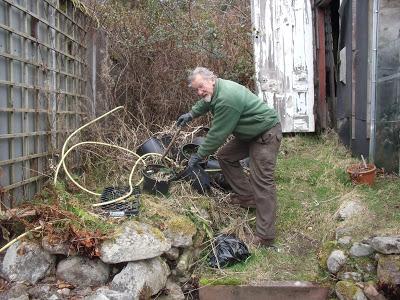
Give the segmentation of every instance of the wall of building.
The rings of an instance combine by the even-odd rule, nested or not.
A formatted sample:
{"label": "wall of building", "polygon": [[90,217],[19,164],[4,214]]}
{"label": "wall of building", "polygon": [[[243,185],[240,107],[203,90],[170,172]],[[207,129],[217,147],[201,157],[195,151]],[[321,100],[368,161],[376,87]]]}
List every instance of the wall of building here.
{"label": "wall of building", "polygon": [[313,23],[310,0],[252,0],[252,13],[255,67],[256,71],[256,84],[259,96],[276,109],[280,116],[283,132],[313,132],[315,128],[314,107]]}

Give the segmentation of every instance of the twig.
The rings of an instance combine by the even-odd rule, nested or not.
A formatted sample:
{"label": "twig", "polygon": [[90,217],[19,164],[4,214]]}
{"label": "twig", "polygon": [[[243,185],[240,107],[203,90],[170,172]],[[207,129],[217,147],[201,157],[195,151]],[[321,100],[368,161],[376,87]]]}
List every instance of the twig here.
{"label": "twig", "polygon": [[42,229],[43,226],[37,226],[37,227],[22,234],[8,243],[0,249],[0,253],[8,248],[13,244],[27,235],[31,232],[34,231],[41,229]]}

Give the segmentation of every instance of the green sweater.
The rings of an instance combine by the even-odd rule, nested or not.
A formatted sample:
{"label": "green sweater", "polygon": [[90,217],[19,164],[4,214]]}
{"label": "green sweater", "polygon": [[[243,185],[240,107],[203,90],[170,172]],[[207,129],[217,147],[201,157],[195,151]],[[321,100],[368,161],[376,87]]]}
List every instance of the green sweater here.
{"label": "green sweater", "polygon": [[203,157],[213,154],[226,140],[231,133],[237,138],[244,141],[248,141],[275,126],[279,121],[276,111],[268,107],[266,103],[244,86],[229,80],[217,79],[211,101],[207,102],[200,100],[192,107],[191,112],[194,118],[201,116],[211,111],[213,118],[212,125],[203,144],[198,148],[198,154]]}

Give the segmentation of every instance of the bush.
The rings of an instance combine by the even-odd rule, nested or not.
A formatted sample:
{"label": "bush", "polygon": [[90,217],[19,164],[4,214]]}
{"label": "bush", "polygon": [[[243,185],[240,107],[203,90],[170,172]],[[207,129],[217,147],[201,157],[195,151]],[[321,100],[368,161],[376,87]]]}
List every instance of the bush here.
{"label": "bush", "polygon": [[194,1],[190,0],[144,0],[134,1],[111,0],[102,2],[81,0],[85,5],[87,12],[93,18],[96,29],[105,34],[105,54],[102,60],[99,73],[101,90],[100,98],[106,110],[119,105],[125,105],[134,116],[136,121],[150,128],[156,124],[160,126],[175,120],[180,113],[187,111],[197,98],[188,88],[186,80],[189,70],[201,65],[210,68],[222,78],[234,80],[253,89],[253,66],[251,36],[251,22],[249,1],[229,0]]}

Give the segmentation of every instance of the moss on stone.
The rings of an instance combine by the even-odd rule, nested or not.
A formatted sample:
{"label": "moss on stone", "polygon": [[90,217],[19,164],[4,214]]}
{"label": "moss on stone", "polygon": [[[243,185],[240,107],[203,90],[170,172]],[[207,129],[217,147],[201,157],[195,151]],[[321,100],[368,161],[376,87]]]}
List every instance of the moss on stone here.
{"label": "moss on stone", "polygon": [[359,288],[352,282],[348,281],[338,281],[336,285],[335,290],[347,300],[351,300],[356,294]]}
{"label": "moss on stone", "polygon": [[194,235],[197,231],[196,227],[192,221],[187,217],[183,216],[176,216],[166,221],[166,225],[169,230],[174,233],[181,233],[187,235]]}
{"label": "moss on stone", "polygon": [[151,229],[152,232],[154,236],[160,240],[160,241],[164,241],[166,239],[163,233],[157,228],[152,226]]}
{"label": "moss on stone", "polygon": [[327,267],[327,261],[329,256],[336,247],[337,245],[336,241],[328,241],[323,244],[318,254],[318,258],[319,264],[321,268],[326,269]]}

